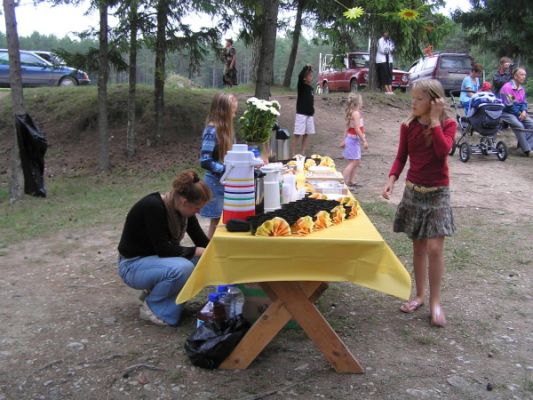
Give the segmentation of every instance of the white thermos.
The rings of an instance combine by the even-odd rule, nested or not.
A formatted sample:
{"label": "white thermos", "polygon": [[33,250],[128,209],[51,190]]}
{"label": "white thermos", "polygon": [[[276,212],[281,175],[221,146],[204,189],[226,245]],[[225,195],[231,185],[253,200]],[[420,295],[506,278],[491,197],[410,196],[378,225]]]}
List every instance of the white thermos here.
{"label": "white thermos", "polygon": [[283,167],[281,163],[271,163],[267,165],[260,168],[266,175],[264,178],[264,211],[267,212],[273,211],[281,208],[281,174]]}

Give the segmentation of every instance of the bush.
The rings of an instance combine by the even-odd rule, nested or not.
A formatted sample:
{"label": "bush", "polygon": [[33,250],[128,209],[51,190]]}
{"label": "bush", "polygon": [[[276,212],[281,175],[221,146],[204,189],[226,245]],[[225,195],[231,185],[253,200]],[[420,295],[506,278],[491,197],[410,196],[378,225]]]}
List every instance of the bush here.
{"label": "bush", "polygon": [[167,76],[165,83],[165,85],[169,87],[170,88],[190,88],[194,87],[194,83],[190,80],[178,74],[172,73]]}

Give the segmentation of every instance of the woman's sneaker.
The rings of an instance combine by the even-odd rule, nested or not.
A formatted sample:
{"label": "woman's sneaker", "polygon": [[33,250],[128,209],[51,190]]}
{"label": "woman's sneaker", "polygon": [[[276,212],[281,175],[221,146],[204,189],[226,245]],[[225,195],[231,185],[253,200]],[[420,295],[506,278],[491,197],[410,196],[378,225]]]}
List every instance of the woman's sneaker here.
{"label": "woman's sneaker", "polygon": [[148,321],[160,326],[168,326],[168,324],[167,323],[163,321],[155,315],[145,302],[142,305],[139,310],[139,315],[140,319]]}

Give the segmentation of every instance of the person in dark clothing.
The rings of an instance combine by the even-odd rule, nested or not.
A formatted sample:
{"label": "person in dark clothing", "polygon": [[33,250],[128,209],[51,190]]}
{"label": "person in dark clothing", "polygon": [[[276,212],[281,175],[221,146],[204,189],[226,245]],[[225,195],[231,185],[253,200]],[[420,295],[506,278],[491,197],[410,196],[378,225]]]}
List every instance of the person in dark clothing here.
{"label": "person in dark clothing", "polygon": [[301,150],[300,154],[305,155],[306,149],[307,148],[309,135],[315,134],[314,115],[314,90],[312,85],[313,73],[311,65],[305,65],[299,74],[297,88],[297,99],[294,134],[292,141],[292,154],[295,155],[296,153],[297,142],[299,141],[299,137],[302,137],[301,144]]}
{"label": "person in dark clothing", "polygon": [[231,87],[238,84],[237,83],[236,55],[236,50],[233,46],[233,41],[231,38],[227,38],[225,47],[223,50],[224,70],[223,75],[223,80],[224,86]]}
{"label": "person in dark clothing", "polygon": [[[177,175],[169,192],[162,194],[158,192],[152,193],[139,200],[128,212],[118,248],[119,253],[118,268],[119,275],[128,286],[145,291],[147,295],[140,310],[140,318],[164,326],[169,325],[174,326],[179,323],[183,306],[175,303],[176,297],[194,269],[195,263],[208,244],[208,240],[195,215],[211,199],[211,191],[193,170],[188,170]],[[181,242],[186,232],[196,246],[192,247],[181,246]]]}
{"label": "person in dark clothing", "polygon": [[500,91],[504,84],[508,82],[512,79],[512,71],[513,67],[512,60],[507,57],[502,57],[499,61],[499,67],[497,71],[493,75],[493,92],[499,99],[500,95]]}

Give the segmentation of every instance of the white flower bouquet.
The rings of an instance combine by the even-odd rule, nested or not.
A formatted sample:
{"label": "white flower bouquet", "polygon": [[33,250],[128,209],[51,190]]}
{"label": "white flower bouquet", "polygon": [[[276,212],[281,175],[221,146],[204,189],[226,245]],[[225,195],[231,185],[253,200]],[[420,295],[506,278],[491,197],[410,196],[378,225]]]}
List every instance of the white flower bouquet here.
{"label": "white flower bouquet", "polygon": [[239,120],[240,124],[240,133],[243,139],[249,143],[264,143],[269,141],[272,129],[280,113],[280,103],[274,100],[273,101],[263,100],[253,97],[247,100],[247,107],[243,115]]}

